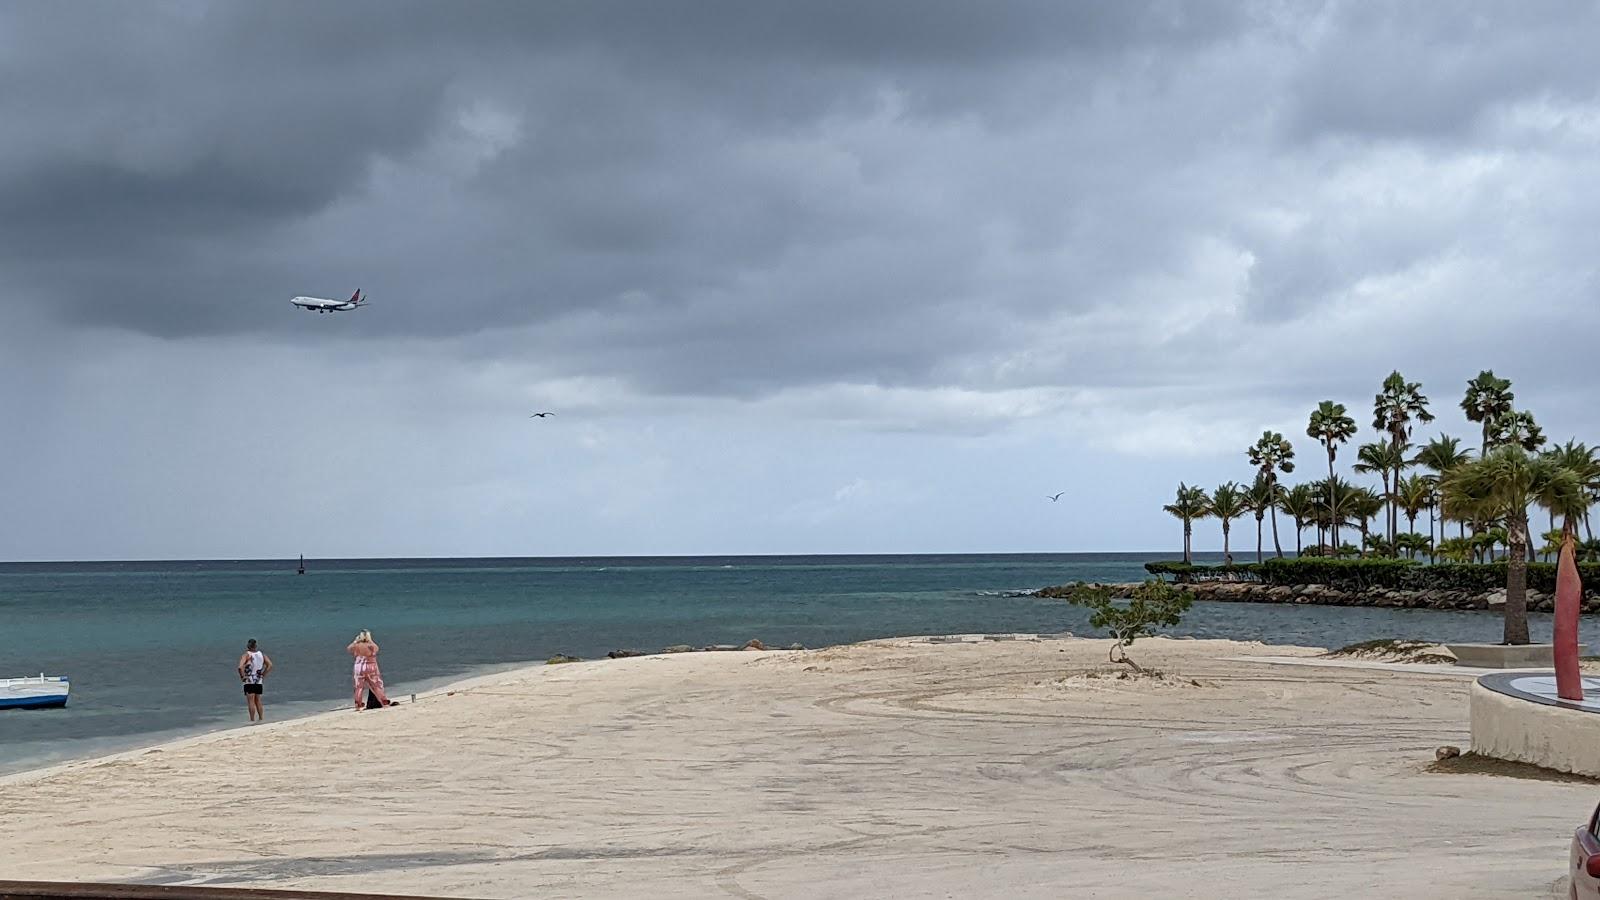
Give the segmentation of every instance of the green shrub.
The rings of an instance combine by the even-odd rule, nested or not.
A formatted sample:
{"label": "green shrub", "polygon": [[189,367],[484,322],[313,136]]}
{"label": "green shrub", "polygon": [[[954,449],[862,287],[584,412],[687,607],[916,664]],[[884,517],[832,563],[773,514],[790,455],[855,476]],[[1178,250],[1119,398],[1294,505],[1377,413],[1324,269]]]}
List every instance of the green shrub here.
{"label": "green shrub", "polygon": [[[1481,564],[1440,564],[1423,567],[1416,586],[1425,589],[1446,589],[1482,592],[1505,588],[1508,566],[1503,562]],[[1545,593],[1554,593],[1557,567],[1554,563],[1528,563],[1526,582],[1527,587]],[[1587,591],[1600,586],[1600,563],[1577,563],[1578,573]]]}
{"label": "green shrub", "polygon": [[1185,563],[1181,561],[1163,561],[1144,564],[1146,571],[1155,576],[1172,575],[1175,582],[1182,583],[1229,578],[1236,580],[1257,581],[1258,564],[1250,563],[1235,564],[1231,566],[1223,565],[1200,565]]}
{"label": "green shrub", "polygon": [[1260,565],[1259,577],[1265,584],[1279,585],[1323,584],[1340,590],[1359,591],[1375,588],[1394,588],[1403,586],[1402,580],[1407,570],[1418,568],[1418,564],[1410,560],[1381,558],[1349,559],[1312,557],[1268,559]]}
{"label": "green shrub", "polygon": [[1136,587],[1129,593],[1126,605],[1116,601],[1116,589],[1088,585],[1080,582],[1070,586],[1066,598],[1068,602],[1091,609],[1090,626],[1109,630],[1114,641],[1108,656],[1112,662],[1125,662],[1136,670],[1141,668],[1126,656],[1126,650],[1138,637],[1152,634],[1155,627],[1175,627],[1194,601],[1191,595],[1157,579],[1149,579]]}

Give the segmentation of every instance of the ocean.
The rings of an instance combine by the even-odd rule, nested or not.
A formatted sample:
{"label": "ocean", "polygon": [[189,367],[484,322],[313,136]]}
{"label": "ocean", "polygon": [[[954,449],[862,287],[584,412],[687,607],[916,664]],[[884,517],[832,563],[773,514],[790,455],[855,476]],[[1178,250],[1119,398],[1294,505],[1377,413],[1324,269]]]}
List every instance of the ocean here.
{"label": "ocean", "polygon": [[[308,575],[296,576],[294,561],[0,563],[0,678],[43,672],[72,678],[71,702],[66,710],[0,712],[0,774],[247,723],[235,666],[247,639],[256,638],[275,664],[264,698],[269,720],[350,705],[350,660],[344,648],[360,629],[373,630],[390,695],[398,697],[467,676],[565,654],[591,659],[622,648],[652,651],[674,644],[739,644],[756,637],[770,646],[822,646],[885,637],[939,633],[1072,631],[1092,635],[1083,609],[1013,593],[1077,580],[1132,581],[1144,578],[1143,563],[1171,553],[381,560],[307,560]],[[1378,637],[1410,637],[1441,641],[1498,641],[1499,613],[1200,603],[1171,634],[1333,647]],[[1549,616],[1533,615],[1534,640],[1549,639]]]}

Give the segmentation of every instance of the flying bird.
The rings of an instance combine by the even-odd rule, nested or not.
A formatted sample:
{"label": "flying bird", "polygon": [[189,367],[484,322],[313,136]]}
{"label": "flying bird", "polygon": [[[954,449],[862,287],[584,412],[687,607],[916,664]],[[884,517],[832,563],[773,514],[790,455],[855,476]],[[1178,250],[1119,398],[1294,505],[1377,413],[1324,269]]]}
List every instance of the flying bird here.
{"label": "flying bird", "polygon": [[540,412],[528,416],[531,418],[538,418],[549,417],[555,415],[551,412]]}
{"label": "flying bird", "polygon": [[1053,502],[1058,502],[1060,497],[1064,495],[1066,491],[1062,491],[1048,497]]}

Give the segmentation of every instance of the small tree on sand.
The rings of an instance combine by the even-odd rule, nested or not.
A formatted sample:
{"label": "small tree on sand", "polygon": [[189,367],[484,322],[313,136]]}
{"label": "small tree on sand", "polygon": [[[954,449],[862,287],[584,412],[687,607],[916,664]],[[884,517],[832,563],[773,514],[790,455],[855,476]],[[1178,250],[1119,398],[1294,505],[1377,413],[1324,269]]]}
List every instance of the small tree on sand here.
{"label": "small tree on sand", "polygon": [[1127,656],[1126,650],[1138,637],[1152,635],[1155,628],[1176,626],[1192,604],[1191,595],[1165,582],[1151,578],[1133,589],[1124,603],[1118,603],[1115,588],[1076,583],[1067,598],[1067,602],[1091,609],[1090,626],[1110,631],[1114,642],[1108,655],[1109,661],[1125,663],[1139,673],[1145,671]]}

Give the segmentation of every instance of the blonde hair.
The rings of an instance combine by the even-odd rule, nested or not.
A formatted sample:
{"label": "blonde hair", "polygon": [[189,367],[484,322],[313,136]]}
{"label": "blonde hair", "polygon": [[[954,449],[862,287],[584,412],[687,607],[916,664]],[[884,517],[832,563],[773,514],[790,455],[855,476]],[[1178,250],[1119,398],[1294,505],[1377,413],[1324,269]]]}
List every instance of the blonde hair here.
{"label": "blonde hair", "polygon": [[362,630],[357,635],[354,642],[359,643],[363,642],[372,643],[373,641],[370,631],[366,630]]}

